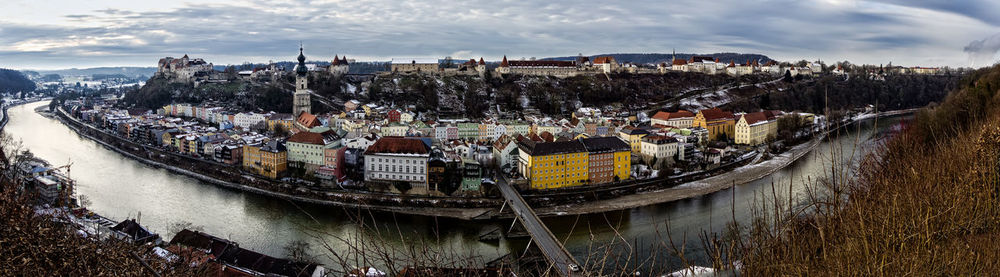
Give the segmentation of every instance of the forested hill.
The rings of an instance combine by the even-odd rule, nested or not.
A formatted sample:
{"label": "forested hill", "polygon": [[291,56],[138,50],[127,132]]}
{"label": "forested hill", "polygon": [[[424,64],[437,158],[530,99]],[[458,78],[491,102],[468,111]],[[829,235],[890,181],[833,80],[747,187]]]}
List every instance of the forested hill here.
{"label": "forested hill", "polygon": [[[673,60],[674,54],[650,53],[619,53],[615,54],[604,54],[589,56],[591,60],[599,56],[613,56],[617,62],[628,62],[640,64],[657,64],[663,62],[669,63]],[[750,60],[758,60],[762,63],[772,60],[765,55],[758,54],[724,53],[702,54],[691,54],[677,53],[676,56],[679,59],[690,59],[693,55],[704,56],[710,56],[714,58],[718,58],[721,62],[735,61],[737,63],[741,63]],[[561,60],[570,61],[575,60],[578,56],[568,56],[564,57],[555,57],[545,58],[542,60]]]}
{"label": "forested hill", "polygon": [[0,68],[0,92],[6,93],[26,91],[32,91],[36,89],[35,83],[28,79],[24,74],[19,71]]}

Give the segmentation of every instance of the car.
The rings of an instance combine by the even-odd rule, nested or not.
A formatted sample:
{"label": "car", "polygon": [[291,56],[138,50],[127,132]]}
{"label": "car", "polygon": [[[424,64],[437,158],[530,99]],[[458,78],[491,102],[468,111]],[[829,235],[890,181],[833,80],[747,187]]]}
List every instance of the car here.
{"label": "car", "polygon": [[575,272],[579,272],[580,270],[579,266],[575,264],[569,264],[568,267],[570,271]]}

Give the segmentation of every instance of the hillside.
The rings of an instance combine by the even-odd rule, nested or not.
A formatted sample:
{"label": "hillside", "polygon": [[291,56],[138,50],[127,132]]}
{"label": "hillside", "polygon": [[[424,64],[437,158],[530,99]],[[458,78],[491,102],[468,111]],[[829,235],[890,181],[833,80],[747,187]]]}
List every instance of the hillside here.
{"label": "hillside", "polygon": [[0,68],[0,92],[4,93],[25,92],[34,91],[36,87],[35,83],[28,79],[22,72],[14,70]]}
{"label": "hillside", "polygon": [[[617,62],[628,62],[640,64],[657,64],[665,62],[669,64],[672,60],[675,54],[667,53],[617,53],[613,54],[606,54],[594,55],[587,57],[592,60],[596,57],[601,56],[613,56]],[[675,58],[680,59],[687,60],[696,55],[701,56],[710,56],[718,59],[722,62],[734,61],[738,63],[749,60],[764,63],[772,60],[765,55],[759,54],[723,53],[701,54],[695,54],[677,53]],[[578,58],[575,56],[567,56],[563,57],[555,57],[545,58],[542,60],[552,60],[573,61]]]}
{"label": "hillside", "polygon": [[758,206],[753,224],[739,227],[742,233],[725,242],[731,251],[717,251],[714,255],[730,261],[739,260],[745,275],[753,276],[794,275],[967,276],[995,275],[1000,269],[1000,216],[1000,173],[997,166],[1000,152],[1000,65],[979,70],[964,78],[940,105],[933,105],[922,111],[899,134],[861,161],[856,173],[842,164],[834,166],[828,177],[813,183],[813,188],[833,193],[816,193],[806,202],[791,208],[783,204],[773,211],[773,203]]}

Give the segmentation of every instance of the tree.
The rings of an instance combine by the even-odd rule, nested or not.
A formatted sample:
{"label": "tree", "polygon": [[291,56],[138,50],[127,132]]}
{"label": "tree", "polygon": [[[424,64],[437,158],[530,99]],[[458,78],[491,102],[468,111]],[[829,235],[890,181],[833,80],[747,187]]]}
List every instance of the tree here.
{"label": "tree", "polygon": [[406,194],[411,188],[412,190],[412,186],[409,182],[401,181],[396,181],[392,183],[394,187],[403,194]]}
{"label": "tree", "polygon": [[786,69],[786,71],[782,79],[784,82],[789,83],[793,82],[794,80],[789,70]]}
{"label": "tree", "polygon": [[295,262],[304,263],[312,263],[312,259],[309,255],[310,245],[302,240],[294,240],[289,242],[283,247],[285,252],[288,259]]}

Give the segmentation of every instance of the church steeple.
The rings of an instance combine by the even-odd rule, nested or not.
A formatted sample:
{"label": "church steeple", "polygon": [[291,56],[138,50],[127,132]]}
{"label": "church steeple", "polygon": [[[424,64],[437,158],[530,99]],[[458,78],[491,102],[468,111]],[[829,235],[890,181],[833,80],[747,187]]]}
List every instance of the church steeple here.
{"label": "church steeple", "polygon": [[304,50],[302,46],[300,44],[300,53],[297,59],[298,60],[298,64],[295,69],[296,73],[300,76],[304,76],[308,73],[308,69],[305,64],[306,57],[304,55],[303,50]]}
{"label": "church steeple", "polygon": [[293,115],[297,117],[302,113],[311,113],[311,101],[310,92],[308,89],[308,69],[305,64],[306,57],[304,55],[302,46],[300,44],[300,53],[297,58],[298,64],[295,69],[296,75],[296,87],[293,98]]}

